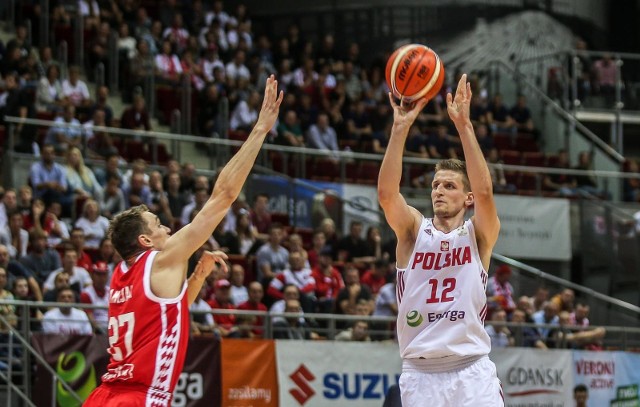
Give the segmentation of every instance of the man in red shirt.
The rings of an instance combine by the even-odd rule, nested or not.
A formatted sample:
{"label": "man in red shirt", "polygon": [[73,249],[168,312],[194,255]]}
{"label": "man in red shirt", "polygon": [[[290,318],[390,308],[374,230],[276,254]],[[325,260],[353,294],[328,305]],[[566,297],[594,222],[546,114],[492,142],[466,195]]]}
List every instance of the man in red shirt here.
{"label": "man in red shirt", "polygon": [[[213,310],[219,309],[226,310],[236,310],[235,306],[232,304],[230,291],[231,285],[227,279],[220,279],[215,282],[214,298],[209,300],[208,303]],[[221,337],[233,337],[237,331],[236,322],[236,316],[231,314],[214,314],[214,320]]]}
{"label": "man in red shirt", "polygon": [[363,274],[361,278],[361,283],[366,285],[370,288],[373,295],[377,295],[381,287],[387,283],[387,277],[388,273],[389,265],[388,261],[383,259],[376,260],[372,269],[370,269]]}
{"label": "man in red shirt", "polygon": [[[256,281],[254,281],[249,284],[248,294],[250,299],[238,305],[237,310],[257,311],[267,311],[266,305],[262,303],[262,301],[264,294],[264,290],[261,284]],[[263,333],[263,317],[257,316],[254,327],[253,332],[257,337],[262,337]]]}
{"label": "man in red shirt", "polygon": [[318,312],[325,313],[332,313],[334,309],[336,299],[340,291],[345,285],[342,277],[340,273],[332,264],[332,252],[331,247],[326,246],[320,250],[318,257],[318,265],[312,270],[312,275],[316,283],[315,293],[317,300],[317,306]]}

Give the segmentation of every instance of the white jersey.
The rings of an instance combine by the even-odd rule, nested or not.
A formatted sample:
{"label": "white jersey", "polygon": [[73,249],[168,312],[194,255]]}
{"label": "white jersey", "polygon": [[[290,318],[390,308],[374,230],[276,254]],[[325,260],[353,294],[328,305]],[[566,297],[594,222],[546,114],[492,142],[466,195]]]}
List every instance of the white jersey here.
{"label": "white jersey", "polygon": [[469,219],[462,226],[446,234],[436,229],[431,218],[423,218],[413,251],[406,269],[397,269],[397,295],[399,308],[397,326],[400,352],[403,359],[424,359],[440,366],[456,366],[490,353],[490,339],[484,328],[484,320],[487,310],[485,290],[488,276],[482,265],[477,246],[473,224]]}

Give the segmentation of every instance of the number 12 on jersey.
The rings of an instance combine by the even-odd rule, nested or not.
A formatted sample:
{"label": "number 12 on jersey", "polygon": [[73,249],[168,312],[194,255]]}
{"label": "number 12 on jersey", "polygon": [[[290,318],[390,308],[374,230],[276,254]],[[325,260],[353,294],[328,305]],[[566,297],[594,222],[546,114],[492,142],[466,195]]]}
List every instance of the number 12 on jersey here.
{"label": "number 12 on jersey", "polygon": [[455,299],[451,294],[455,288],[456,284],[456,278],[446,278],[442,280],[441,288],[440,285],[440,281],[437,279],[431,279],[427,281],[431,287],[430,295],[425,302],[428,304],[446,302],[451,302]]}
{"label": "number 12 on jersey", "polygon": [[[115,361],[121,361],[132,353],[133,347],[133,335],[135,323],[135,317],[133,312],[110,317],[108,325],[109,335],[109,344],[108,353],[110,353]],[[121,336],[124,339],[122,344],[117,344]]]}

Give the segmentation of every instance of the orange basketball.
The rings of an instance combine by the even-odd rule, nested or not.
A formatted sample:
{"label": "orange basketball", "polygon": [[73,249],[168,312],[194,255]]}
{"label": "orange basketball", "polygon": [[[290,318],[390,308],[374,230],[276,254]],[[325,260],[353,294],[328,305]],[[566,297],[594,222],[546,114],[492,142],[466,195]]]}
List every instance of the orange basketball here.
{"label": "orange basketball", "polygon": [[387,83],[394,96],[403,102],[410,103],[422,98],[431,99],[436,96],[444,83],[445,75],[444,65],[437,54],[430,48],[420,44],[410,44],[398,48],[389,58],[386,66],[385,75]]}

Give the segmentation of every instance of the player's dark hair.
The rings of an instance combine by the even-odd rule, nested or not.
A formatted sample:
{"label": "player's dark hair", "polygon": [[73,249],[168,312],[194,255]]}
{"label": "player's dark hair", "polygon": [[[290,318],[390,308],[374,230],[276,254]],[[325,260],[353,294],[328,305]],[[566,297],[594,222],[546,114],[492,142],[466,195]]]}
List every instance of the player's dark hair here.
{"label": "player's dark hair", "polygon": [[145,220],[141,215],[149,209],[144,205],[139,205],[124,211],[114,217],[110,225],[108,235],[111,239],[115,249],[120,255],[125,260],[140,252],[141,248],[138,243],[138,235],[151,233]]}

